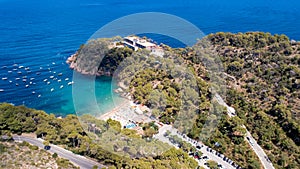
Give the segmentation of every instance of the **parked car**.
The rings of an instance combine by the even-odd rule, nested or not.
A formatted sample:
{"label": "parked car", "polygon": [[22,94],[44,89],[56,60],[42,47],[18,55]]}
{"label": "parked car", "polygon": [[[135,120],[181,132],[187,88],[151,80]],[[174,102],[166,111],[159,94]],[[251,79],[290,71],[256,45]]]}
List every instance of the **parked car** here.
{"label": "parked car", "polygon": [[208,159],[208,157],[206,156],[201,157],[204,159]]}
{"label": "parked car", "polygon": [[45,151],[46,150],[50,150],[51,147],[49,146],[44,146]]}
{"label": "parked car", "polygon": [[250,137],[246,136],[248,137],[246,137],[250,144],[253,146],[254,144]]}
{"label": "parked car", "polygon": [[265,158],[268,162],[272,162],[270,160],[266,155]]}

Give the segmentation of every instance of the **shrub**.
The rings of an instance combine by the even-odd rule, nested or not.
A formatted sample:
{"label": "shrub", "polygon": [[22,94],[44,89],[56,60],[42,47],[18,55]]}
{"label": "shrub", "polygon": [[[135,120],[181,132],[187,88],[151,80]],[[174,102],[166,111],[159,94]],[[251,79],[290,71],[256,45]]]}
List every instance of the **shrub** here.
{"label": "shrub", "polygon": [[58,157],[57,153],[56,153],[52,154],[53,159],[54,158],[57,158]]}

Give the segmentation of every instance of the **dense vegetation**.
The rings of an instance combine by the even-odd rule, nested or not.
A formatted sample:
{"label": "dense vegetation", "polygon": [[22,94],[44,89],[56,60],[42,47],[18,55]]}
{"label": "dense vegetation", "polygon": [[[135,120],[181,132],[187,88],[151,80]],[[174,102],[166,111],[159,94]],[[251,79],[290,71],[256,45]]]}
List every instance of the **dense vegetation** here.
{"label": "dense vegetation", "polygon": [[112,48],[111,46],[113,42],[120,40],[121,37],[113,37],[115,38],[98,39],[94,39],[90,40],[87,44],[83,45],[81,45],[79,50],[76,53],[73,59],[73,61],[72,65],[75,70],[84,74],[96,75],[113,74],[122,60],[131,55],[133,51],[131,49],[127,48]]}
{"label": "dense vegetation", "polygon": [[270,158],[278,168],[297,168],[300,164],[300,152],[299,148],[300,142],[300,83],[300,44],[294,41],[290,41],[285,35],[273,35],[266,33],[251,33],[241,34],[219,33],[217,34],[208,36],[219,55],[224,63],[225,69],[228,76],[228,85],[231,89],[228,92],[227,100],[237,111],[238,115],[255,138],[264,148],[267,152]]}
{"label": "dense vegetation", "polygon": [[225,65],[226,72],[236,78],[227,82],[232,86],[236,86],[237,91],[244,93],[249,101],[257,104],[259,108],[264,109],[264,112],[271,116],[275,122],[279,124],[289,137],[299,146],[300,144],[300,119],[299,115],[300,109],[300,70],[299,66],[300,62],[300,44],[295,42],[293,43],[284,35],[277,35],[273,36],[269,34],[259,33],[237,34],[238,35],[220,33],[207,37],[211,40]]}
{"label": "dense vegetation", "polygon": [[[227,80],[227,102],[236,109],[240,124],[245,124],[247,128],[258,142],[266,151],[276,168],[296,168],[300,165],[299,156],[300,127],[299,122],[299,100],[299,87],[300,71],[299,67],[300,59],[300,44],[294,41],[290,41],[285,35],[273,35],[266,33],[255,32],[242,34],[220,33],[210,35],[204,39],[210,41],[211,45],[207,47],[218,54],[224,64],[224,75]],[[198,43],[191,49],[181,49],[181,56],[186,59],[186,63],[193,67],[198,77],[209,79],[204,65],[200,62],[197,55]],[[214,136],[209,139],[213,147],[214,140],[223,141],[228,140],[228,137],[232,139],[235,146],[234,150],[226,153],[236,154],[237,151],[244,151],[236,147],[243,138],[238,139],[233,137],[228,126],[231,121],[227,119],[218,124],[218,132],[214,132]],[[195,128],[195,130],[201,128],[201,122]],[[199,116],[199,122],[204,116]]]}
{"label": "dense vegetation", "polygon": [[[62,119],[56,118],[53,114],[49,115],[42,111],[31,109],[21,106],[16,107],[6,103],[2,103],[0,106],[0,135],[20,134],[24,132],[35,132],[37,136],[49,141],[54,144],[59,144],[76,153],[91,157],[107,165],[114,166],[118,168],[170,168],[195,168],[198,164],[185,153],[181,150],[177,150],[173,148],[167,150],[158,156],[152,157],[131,158],[127,156],[120,156],[107,150],[103,146],[98,144],[100,142],[94,142],[91,138],[96,135],[101,134],[112,134],[107,132],[102,132],[105,130],[116,133],[115,137],[121,132],[131,138],[138,137],[133,131],[122,129],[120,123],[116,121],[110,120],[106,122],[87,116],[82,119],[91,122],[99,127],[92,129],[92,132],[88,132],[84,131],[77,117],[73,115],[69,115]],[[113,141],[113,135],[109,135]],[[100,137],[105,139],[107,137]],[[142,139],[138,140],[142,142]]]}
{"label": "dense vegetation", "polygon": [[[200,140],[211,147],[213,147],[230,158],[235,160],[238,165],[247,168],[260,168],[260,164],[258,159],[255,154],[247,143],[244,138],[245,131],[241,126],[245,122],[238,117],[230,119],[225,116],[226,110],[215,102],[211,102],[211,93],[210,88],[212,84],[209,80],[211,78],[205,69],[204,65],[201,65],[201,60],[192,57],[199,57],[194,54],[195,49],[191,48],[185,49],[169,49],[163,58],[150,55],[148,51],[139,51],[134,53],[130,58],[126,58],[119,66],[118,79],[123,85],[128,87],[126,91],[131,93],[134,100],[151,108],[152,114],[162,122],[167,123],[173,123],[178,129],[187,134],[192,138]],[[213,124],[217,121],[219,122],[215,131],[209,131],[208,138],[204,138],[202,129],[207,124]],[[216,142],[220,143],[221,146],[215,147]],[[203,59],[212,59],[206,57]],[[204,55],[202,53],[197,55]]]}
{"label": "dense vegetation", "polygon": [[[153,109],[153,114],[164,123],[176,123],[181,109],[189,114],[198,115],[197,119],[192,121],[193,126],[186,131],[190,137],[202,140],[200,133],[211,112],[211,87],[215,85],[212,81],[213,67],[212,62],[217,62],[217,54],[224,66],[224,72],[217,76],[226,77],[227,92],[221,94],[231,106],[235,108],[238,116],[232,119],[223,116],[219,122],[216,130],[211,137],[202,141],[213,147],[216,142],[221,143],[219,147],[214,147],[219,151],[236,160],[239,165],[249,168],[260,168],[257,158],[244,139],[244,131],[240,126],[244,124],[258,142],[266,151],[276,168],[296,168],[300,163],[299,159],[300,129],[299,121],[300,103],[300,71],[299,67],[300,59],[300,43],[290,40],[284,35],[272,35],[268,33],[253,32],[241,34],[219,33],[210,35],[198,42],[195,46],[181,49],[173,49],[165,47],[165,58],[153,57],[146,51],[134,52],[130,58],[126,58],[124,64],[134,63],[129,66],[119,65],[119,79],[131,94],[136,101],[145,104]],[[180,92],[183,88],[180,74],[175,77],[173,72],[168,69],[178,63],[185,63],[196,81],[197,86],[193,85],[187,96],[193,95],[192,99],[197,97],[196,102],[185,105],[180,102],[187,92]]]}

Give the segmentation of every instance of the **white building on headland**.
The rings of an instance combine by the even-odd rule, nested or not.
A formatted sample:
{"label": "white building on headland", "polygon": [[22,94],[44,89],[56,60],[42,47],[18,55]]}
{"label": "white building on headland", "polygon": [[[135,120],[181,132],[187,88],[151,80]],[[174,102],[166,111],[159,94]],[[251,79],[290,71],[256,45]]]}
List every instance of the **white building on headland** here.
{"label": "white building on headland", "polygon": [[151,51],[151,53],[159,56],[163,56],[163,50],[160,46],[145,39],[135,36],[126,36],[128,37],[124,37],[123,42],[122,40],[123,45],[128,47],[135,51],[137,51],[139,49],[146,49],[150,51]]}

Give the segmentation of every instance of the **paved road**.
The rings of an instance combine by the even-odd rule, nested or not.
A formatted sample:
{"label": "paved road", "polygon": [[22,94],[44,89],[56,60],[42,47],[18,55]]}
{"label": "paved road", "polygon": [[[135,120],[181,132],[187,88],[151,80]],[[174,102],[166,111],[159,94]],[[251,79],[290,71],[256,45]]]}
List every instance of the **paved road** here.
{"label": "paved road", "polygon": [[251,140],[246,139],[247,141],[250,145],[259,158],[262,164],[265,169],[274,169],[274,167],[263,150],[258,144],[255,139],[251,136],[250,132],[247,131],[246,136],[247,137]]}
{"label": "paved road", "polygon": [[[205,156],[206,156],[210,159],[206,160],[195,160],[198,162],[199,166],[203,166],[206,168],[208,167],[204,166],[204,163],[209,160],[212,160],[218,163],[219,164],[221,164],[223,169],[236,169],[231,164],[233,161],[229,159],[228,160],[229,162],[224,161],[223,159],[224,155],[221,154],[220,157],[216,154],[216,151],[195,140],[188,138],[188,137],[178,133],[177,129],[175,129],[170,125],[165,125],[159,129],[159,133],[153,136],[163,142],[170,144],[172,146],[177,147],[177,146],[170,142],[170,140],[166,137],[164,135],[165,132],[170,131],[171,133],[171,135],[175,135],[182,139],[182,140],[187,142],[191,144],[195,147],[197,146],[201,146],[201,148],[197,150],[199,150],[203,153],[202,157]],[[209,151],[211,150],[212,152]]]}
{"label": "paved road", "polygon": [[[274,168],[271,162],[268,158],[264,151],[263,150],[256,141],[251,135],[249,131],[248,131],[244,125],[243,126],[246,130],[246,137],[250,138],[250,140],[246,139],[248,143],[249,143],[253,150],[256,154],[260,160],[262,164],[265,169],[274,169]],[[221,97],[217,94],[216,93],[216,98],[219,104],[223,105],[223,106],[227,107],[227,113],[229,117],[233,117],[236,116],[234,108],[231,107],[227,105]]]}
{"label": "paved road", "polygon": [[[51,146],[50,150],[47,150],[52,153],[56,153],[61,157],[69,160],[76,165],[83,169],[90,169],[97,164],[98,168],[105,168],[107,167],[103,165],[91,160],[79,155],[77,155],[67,150],[52,144],[49,146]],[[42,139],[33,138],[29,137],[21,136],[13,136],[13,139],[16,141],[25,141],[29,143],[37,146],[43,149],[44,148],[43,141]]]}

